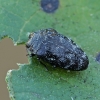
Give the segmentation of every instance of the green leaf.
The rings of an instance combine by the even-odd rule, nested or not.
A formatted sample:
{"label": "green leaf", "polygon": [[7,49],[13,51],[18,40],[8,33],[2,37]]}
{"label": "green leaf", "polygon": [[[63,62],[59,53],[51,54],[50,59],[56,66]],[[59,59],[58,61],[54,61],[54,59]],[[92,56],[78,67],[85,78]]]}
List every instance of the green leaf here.
{"label": "green leaf", "polygon": [[6,79],[10,96],[12,100],[99,100],[100,96],[99,94],[100,92],[100,79],[99,81],[100,73],[99,75],[100,65],[96,61],[95,63],[95,58],[96,54],[100,51],[100,46],[99,48],[100,41],[99,36],[100,38],[100,30],[99,26],[100,22],[100,1],[98,0],[65,0],[60,0],[60,4],[58,9],[53,13],[47,13],[42,10],[40,4],[40,0],[8,0],[10,1],[4,0],[0,0],[0,39],[6,36],[12,38],[15,44],[27,42],[28,38],[27,33],[29,32],[36,31],[42,29],[49,28],[53,28],[55,29],[62,34],[71,38],[86,52],[89,57],[90,64],[88,69],[84,71],[80,72],[69,72],[65,70],[59,68],[55,69],[48,65],[49,67],[49,71],[46,71],[45,67],[36,60],[36,58],[30,59],[30,64],[19,64],[20,68],[17,70],[10,70],[7,74],[7,75]]}

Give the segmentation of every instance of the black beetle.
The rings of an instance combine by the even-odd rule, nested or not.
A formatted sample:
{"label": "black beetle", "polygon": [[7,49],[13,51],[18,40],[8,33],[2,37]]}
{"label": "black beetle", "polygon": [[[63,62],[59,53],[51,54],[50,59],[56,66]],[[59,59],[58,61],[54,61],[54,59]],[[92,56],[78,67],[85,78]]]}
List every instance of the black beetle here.
{"label": "black beetle", "polygon": [[59,67],[69,70],[75,71],[79,71],[87,69],[89,62],[88,58],[85,52],[79,47],[78,46],[74,41],[67,37],[60,34],[55,30],[51,28],[48,29],[40,30],[36,32],[34,32],[29,35],[29,39],[27,43],[26,42],[26,47],[30,56],[35,56],[39,59],[40,59],[49,63],[53,66],[55,67]]}

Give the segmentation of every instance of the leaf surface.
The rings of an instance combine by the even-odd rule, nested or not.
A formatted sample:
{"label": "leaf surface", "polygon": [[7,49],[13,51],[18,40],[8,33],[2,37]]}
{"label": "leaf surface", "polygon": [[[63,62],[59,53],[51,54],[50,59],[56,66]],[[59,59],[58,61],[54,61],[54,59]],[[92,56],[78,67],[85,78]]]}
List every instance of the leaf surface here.
{"label": "leaf surface", "polygon": [[99,43],[100,45],[100,27],[99,29],[100,21],[100,1],[98,0],[66,0],[60,0],[60,3],[58,9],[53,13],[47,13],[45,12],[41,9],[40,0],[15,0],[17,1],[12,0],[6,1],[8,0],[0,0],[0,39],[6,36],[7,36],[13,39],[14,43],[14,44],[23,43],[27,42],[28,38],[27,33],[29,32],[36,31],[42,29],[49,28],[53,28],[55,29],[62,34],[71,38],[86,52],[89,57],[90,64],[88,69],[84,71],[80,72],[69,72],[65,70],[61,69],[55,69],[50,66],[49,71],[46,71],[45,67],[41,64],[40,65],[39,61],[35,59],[37,58],[29,59],[29,64],[22,64],[18,65],[20,66],[18,70],[12,70],[8,71],[6,78],[7,83],[10,96],[12,100],[67,100],[99,100],[100,96],[99,94],[100,92],[100,82],[99,78],[100,76],[99,72],[100,68],[100,64],[95,61],[95,57],[100,50]]}

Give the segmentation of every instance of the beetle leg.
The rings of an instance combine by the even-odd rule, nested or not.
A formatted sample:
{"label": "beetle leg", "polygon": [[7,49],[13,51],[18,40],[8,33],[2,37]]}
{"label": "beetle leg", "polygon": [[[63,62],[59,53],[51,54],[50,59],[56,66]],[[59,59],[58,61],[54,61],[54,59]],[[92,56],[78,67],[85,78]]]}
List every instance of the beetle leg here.
{"label": "beetle leg", "polygon": [[46,64],[45,64],[40,60],[42,59],[36,58],[39,60],[40,64],[41,64],[45,67],[46,71],[49,71],[48,66],[47,68]]}
{"label": "beetle leg", "polygon": [[36,55],[34,54],[26,54],[26,56],[32,57]]}

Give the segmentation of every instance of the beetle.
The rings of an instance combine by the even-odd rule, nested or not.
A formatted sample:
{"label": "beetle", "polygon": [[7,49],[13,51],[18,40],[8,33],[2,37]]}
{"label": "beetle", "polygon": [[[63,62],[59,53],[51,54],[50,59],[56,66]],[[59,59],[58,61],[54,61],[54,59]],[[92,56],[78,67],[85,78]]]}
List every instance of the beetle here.
{"label": "beetle", "polygon": [[71,39],[65,36],[64,36],[56,31],[55,29],[49,28],[47,29],[45,29],[39,30],[30,34],[29,37],[29,39],[27,43],[26,44],[26,48],[28,52],[28,53],[31,57],[36,56],[38,60],[39,59],[45,61],[50,64],[54,67],[60,67],[67,70],[76,71],[81,71],[87,69],[89,62],[89,60],[85,52]]}

